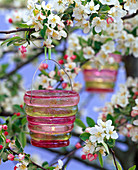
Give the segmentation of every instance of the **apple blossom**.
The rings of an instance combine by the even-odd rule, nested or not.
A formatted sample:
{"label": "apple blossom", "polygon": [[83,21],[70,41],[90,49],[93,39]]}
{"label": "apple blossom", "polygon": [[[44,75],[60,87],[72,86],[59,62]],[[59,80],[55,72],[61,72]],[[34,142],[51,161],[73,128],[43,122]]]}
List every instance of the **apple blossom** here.
{"label": "apple blossom", "polygon": [[63,166],[63,162],[60,158],[58,161],[58,165],[56,166],[54,170],[61,170]]}
{"label": "apple blossom", "polygon": [[24,159],[25,158],[25,154],[21,154],[21,152],[18,156],[20,161]]}
{"label": "apple blossom", "polygon": [[98,33],[102,32],[101,31],[106,29],[106,21],[105,20],[101,20],[99,17],[95,17],[92,22],[92,27],[95,27],[95,31]]}

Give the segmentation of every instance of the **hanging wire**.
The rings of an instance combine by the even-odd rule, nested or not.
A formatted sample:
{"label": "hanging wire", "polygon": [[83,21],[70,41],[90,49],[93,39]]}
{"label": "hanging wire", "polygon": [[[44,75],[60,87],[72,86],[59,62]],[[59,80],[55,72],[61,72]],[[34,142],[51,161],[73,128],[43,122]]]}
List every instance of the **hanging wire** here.
{"label": "hanging wire", "polygon": [[[71,91],[73,91],[73,89],[72,82],[70,77],[63,67],[64,66],[62,66],[55,60],[50,58],[50,59],[45,58],[39,65],[36,70],[33,76],[31,86],[31,95],[30,104],[32,100],[32,91],[34,79],[36,74],[38,70],[40,65],[45,61],[49,61],[47,60],[52,61],[58,65],[64,72],[67,76],[69,80],[71,88]],[[46,50],[45,49],[45,51],[46,51]],[[46,55],[45,54],[45,56],[46,56]]]}

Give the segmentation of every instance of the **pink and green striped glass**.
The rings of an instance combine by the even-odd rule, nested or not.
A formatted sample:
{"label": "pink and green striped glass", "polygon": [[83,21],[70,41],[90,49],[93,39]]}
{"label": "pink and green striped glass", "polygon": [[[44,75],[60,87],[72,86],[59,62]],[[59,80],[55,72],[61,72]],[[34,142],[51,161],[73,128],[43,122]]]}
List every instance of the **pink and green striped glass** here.
{"label": "pink and green striped glass", "polygon": [[25,109],[27,114],[28,126],[28,127],[30,131],[31,141],[32,145],[39,147],[51,148],[60,147],[64,147],[69,145],[69,139],[71,136],[70,132],[72,131],[74,124],[73,126],[75,119],[75,113],[76,115],[78,109],[77,105],[79,101],[79,94],[73,91],[53,90],[33,90],[32,92],[28,90],[25,94],[24,99],[25,105],[26,103]]}

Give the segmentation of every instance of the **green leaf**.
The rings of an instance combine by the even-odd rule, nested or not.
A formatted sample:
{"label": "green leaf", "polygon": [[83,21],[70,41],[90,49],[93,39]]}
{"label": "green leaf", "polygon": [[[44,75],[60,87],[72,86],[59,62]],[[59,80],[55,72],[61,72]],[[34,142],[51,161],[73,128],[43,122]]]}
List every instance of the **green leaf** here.
{"label": "green leaf", "polygon": [[99,161],[102,168],[103,166],[103,159],[101,153],[100,152],[98,153]]}
{"label": "green leaf", "polygon": [[81,134],[80,137],[83,141],[89,140],[90,134],[86,132],[85,132]]}
{"label": "green leaf", "polygon": [[120,3],[123,3],[123,0],[119,0]]}
{"label": "green leaf", "polygon": [[6,71],[7,67],[8,69],[9,64],[3,64],[1,65],[2,71]]}
{"label": "green leaf", "polygon": [[49,162],[43,162],[42,167],[47,168],[49,166],[48,163]]}
{"label": "green leaf", "polygon": [[13,105],[13,109],[17,111],[18,112],[23,112],[24,111],[20,106],[16,104],[17,105]]}
{"label": "green leaf", "polygon": [[109,154],[109,150],[107,144],[104,142],[102,142],[103,145],[107,153],[108,154]]}
{"label": "green leaf", "polygon": [[113,148],[115,145],[115,139],[110,139],[106,141],[107,145],[111,148]]}
{"label": "green leaf", "polygon": [[0,134],[0,145],[3,145],[4,140]]}
{"label": "green leaf", "polygon": [[110,8],[108,5],[106,5],[102,6],[102,8],[100,10],[100,12],[105,12],[111,9]]}
{"label": "green leaf", "polygon": [[6,97],[9,97],[6,95],[0,95],[0,102],[4,101]]}
{"label": "green leaf", "polygon": [[19,132],[17,133],[21,132],[21,129],[18,127],[20,126],[18,126],[14,123],[13,125],[12,123],[12,128],[13,132],[16,132],[14,133]]}
{"label": "green leaf", "polygon": [[28,24],[23,23],[19,23],[18,26],[18,27],[23,28],[29,28],[31,26],[26,25]]}
{"label": "green leaf", "polygon": [[20,142],[16,136],[15,137],[15,144],[19,151],[18,152],[18,153],[23,152],[23,149]]}
{"label": "green leaf", "polygon": [[8,160],[7,156],[8,158],[8,153],[4,152],[3,152],[1,156],[1,157],[4,163],[5,162]]}
{"label": "green leaf", "polygon": [[1,46],[9,42],[15,40],[17,40],[22,39],[18,36],[16,36],[11,38],[10,38],[4,41],[3,42],[1,45]]}
{"label": "green leaf", "polygon": [[23,148],[26,146],[26,136],[24,132],[21,132],[19,135],[19,139],[21,143]]}
{"label": "green leaf", "polygon": [[[95,49],[98,51],[101,49],[102,43],[101,42],[95,41],[94,44]],[[97,33],[96,32],[96,34],[97,34]]]}
{"label": "green leaf", "polygon": [[95,122],[92,118],[88,117],[87,116],[86,120],[89,127],[94,127],[95,126]]}
{"label": "green leaf", "polygon": [[122,170],[122,168],[119,162],[116,160],[117,165],[118,169],[118,170]]}
{"label": "green leaf", "polygon": [[98,14],[97,13],[93,13],[90,17],[90,22],[92,22],[93,18],[98,17]]}
{"label": "green leaf", "polygon": [[22,126],[24,126],[27,122],[27,118],[25,117],[21,120]]}
{"label": "green leaf", "polygon": [[45,38],[45,35],[47,27],[45,24],[43,28],[40,32],[40,36],[41,34],[42,38]]}
{"label": "green leaf", "polygon": [[56,168],[54,167],[47,167],[48,170],[54,170]]}
{"label": "green leaf", "polygon": [[75,122],[77,125],[83,129],[86,129],[86,126],[85,125],[80,119],[76,118]]}
{"label": "green leaf", "polygon": [[13,115],[11,118],[12,121],[18,118],[17,115]]}
{"label": "green leaf", "polygon": [[128,170],[135,170],[136,169],[136,165],[134,165],[134,166],[129,168]]}
{"label": "green leaf", "polygon": [[36,170],[37,168],[34,164],[30,163],[28,169],[29,170]]}

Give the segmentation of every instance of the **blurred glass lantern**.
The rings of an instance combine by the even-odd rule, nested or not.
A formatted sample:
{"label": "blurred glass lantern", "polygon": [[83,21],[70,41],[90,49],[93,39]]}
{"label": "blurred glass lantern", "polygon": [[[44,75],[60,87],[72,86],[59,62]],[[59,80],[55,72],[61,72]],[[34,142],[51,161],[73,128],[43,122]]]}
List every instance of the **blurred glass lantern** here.
{"label": "blurred glass lantern", "polygon": [[79,94],[73,91],[53,90],[33,90],[31,91],[27,91],[25,94],[24,99],[25,105],[26,103],[25,109],[27,114],[28,126],[28,127],[30,131],[31,141],[32,145],[39,147],[51,148],[58,147],[64,147],[69,145],[69,139],[71,136],[70,132],[72,131],[74,125],[73,124],[75,120],[75,113],[76,115],[78,109],[77,105],[79,101]]}
{"label": "blurred glass lantern", "polygon": [[92,67],[90,62],[87,62],[83,67],[83,73],[85,82],[86,90],[86,91],[93,92],[100,92],[98,93],[107,92],[113,92],[113,91],[115,84],[118,71],[119,65],[120,60],[121,62],[121,56],[118,54],[109,54],[111,55],[109,56],[114,58],[114,63],[112,64],[108,64],[108,63],[103,66],[101,70],[96,69]]}

